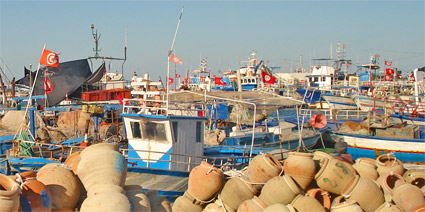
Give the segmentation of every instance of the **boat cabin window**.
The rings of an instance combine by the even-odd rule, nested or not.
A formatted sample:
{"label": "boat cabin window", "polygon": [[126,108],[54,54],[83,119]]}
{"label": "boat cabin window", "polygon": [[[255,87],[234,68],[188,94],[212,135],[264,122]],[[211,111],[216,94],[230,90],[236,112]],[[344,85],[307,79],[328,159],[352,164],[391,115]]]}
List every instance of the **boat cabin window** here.
{"label": "boat cabin window", "polygon": [[163,123],[159,123],[150,122],[146,123],[142,123],[142,131],[143,139],[159,141],[167,141],[166,135],[165,124]]}
{"label": "boat cabin window", "polygon": [[196,121],[196,142],[201,142],[201,138],[202,122],[198,121],[197,123]]}
{"label": "boat cabin window", "polygon": [[178,136],[177,138],[178,134],[178,129],[177,131],[178,126],[178,122],[172,122],[173,132],[174,137],[174,141],[177,142]]}
{"label": "boat cabin window", "polygon": [[133,138],[142,138],[141,133],[140,127],[140,123],[138,122],[130,122],[132,134]]}

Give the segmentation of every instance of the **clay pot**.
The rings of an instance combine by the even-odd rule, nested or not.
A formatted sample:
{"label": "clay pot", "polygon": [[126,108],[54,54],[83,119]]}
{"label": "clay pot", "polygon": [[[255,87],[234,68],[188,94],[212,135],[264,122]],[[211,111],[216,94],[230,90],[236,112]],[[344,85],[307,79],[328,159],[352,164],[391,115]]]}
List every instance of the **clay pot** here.
{"label": "clay pot", "polygon": [[400,175],[403,175],[404,171],[404,168],[402,162],[396,158],[391,154],[384,154],[377,157],[375,163],[377,167],[377,171],[379,174],[380,175],[391,172],[391,171]]}
{"label": "clay pot", "polygon": [[16,181],[18,177],[17,176],[17,175],[21,176],[19,177],[24,180],[30,178],[36,178],[36,174],[37,175],[34,171],[26,171],[24,172],[18,173],[15,175],[14,175],[12,179]]}
{"label": "clay pot", "polygon": [[359,206],[355,200],[347,200],[349,201],[340,202],[342,203],[333,204],[331,208],[330,209],[331,212],[363,212],[362,208]]}
{"label": "clay pot", "polygon": [[332,206],[335,205],[342,203],[346,201],[347,201],[344,196],[338,196],[334,198],[332,202]]}
{"label": "clay pot", "polygon": [[355,176],[346,165],[342,162],[336,159],[323,159],[320,164],[321,168],[320,169],[315,176],[316,183],[320,188],[332,193],[339,195],[341,195],[344,188]]}
{"label": "clay pot", "polygon": [[204,208],[202,212],[227,212],[226,208],[225,207],[223,202],[219,201],[215,201],[215,202],[209,204]]}
{"label": "clay pot", "polygon": [[411,211],[417,207],[424,205],[425,205],[425,200],[422,191],[416,186],[412,185],[408,183],[405,183],[400,185],[393,189],[393,199],[394,203],[401,207],[403,210],[407,211]]}
{"label": "clay pot", "polygon": [[227,208],[227,207],[231,210],[236,211],[240,204],[244,201],[250,199],[252,199],[258,192],[259,191],[250,184],[246,182],[242,179],[237,177],[234,177],[227,181],[224,186],[220,194],[222,200]]}
{"label": "clay pot", "polygon": [[126,195],[130,202],[132,206],[133,211],[136,212],[149,212],[151,211],[150,202],[147,196],[143,191],[141,186],[136,185],[132,185],[130,186],[125,186],[125,189]]}
{"label": "clay pot", "polygon": [[315,151],[313,154],[313,160],[320,162],[325,159],[330,160],[330,159],[334,159],[335,158],[331,155],[327,153],[320,151]]}
{"label": "clay pot", "polygon": [[200,212],[204,209],[203,208],[201,205],[192,203],[195,200],[191,199],[188,198],[191,198],[186,195],[184,195],[179,197],[174,201],[172,208],[172,211],[175,212]]}
{"label": "clay pot", "polygon": [[36,179],[41,182],[45,185],[52,196],[52,208],[74,208],[79,198],[80,193],[80,189],[78,181],[76,176],[69,169],[65,168],[66,166],[62,164],[51,163],[46,165],[39,169]]}
{"label": "clay pot", "polygon": [[20,194],[21,190],[19,185],[13,180],[5,175],[4,175],[0,173],[0,211],[6,211],[15,212],[19,210],[20,202]]}
{"label": "clay pot", "polygon": [[376,181],[381,187],[384,193],[384,195],[386,202],[391,202],[392,200],[392,192],[395,187],[400,184],[404,183],[405,181],[402,176],[401,176],[398,174],[390,172],[380,176]]}
{"label": "clay pot", "polygon": [[192,169],[189,175],[188,186],[187,192],[192,196],[198,200],[202,201],[206,201],[211,199],[221,188],[223,183],[222,176],[223,178],[223,172],[212,165],[202,160],[201,164]]}
{"label": "clay pot", "polygon": [[406,182],[421,188],[422,191],[425,197],[425,170],[415,169],[410,169],[412,170],[407,170],[403,175],[403,177]]}
{"label": "clay pot", "polygon": [[291,204],[297,211],[309,211],[322,212],[326,212],[326,211],[320,203],[320,202],[315,199],[315,198],[309,196],[305,196],[300,194],[295,197]]}
{"label": "clay pot", "polygon": [[289,152],[289,156],[284,162],[284,171],[285,175],[290,175],[293,179],[303,190],[306,189],[313,179],[316,172],[315,162],[313,160],[313,154],[309,153],[295,152]]}
{"label": "clay pot", "polygon": [[268,206],[279,203],[282,204],[287,204],[291,203],[294,198],[301,192],[293,179],[288,175],[284,175],[282,176],[277,176],[269,180],[264,186],[259,197],[264,203]]}
{"label": "clay pot", "polygon": [[[27,178],[22,186],[22,196],[26,197],[21,199],[21,207],[23,205],[28,205],[31,207],[31,211],[41,211],[39,212],[47,211],[51,211],[51,206],[52,198],[45,185],[39,181],[33,178]],[[22,202],[24,200],[28,201],[25,203]]]}
{"label": "clay pot", "polygon": [[116,185],[123,186],[126,178],[127,168],[127,164],[122,154],[109,148],[102,148],[105,147],[111,147],[111,144],[106,146],[102,143],[91,146],[92,148],[97,146],[101,147],[98,151],[94,151],[84,152],[87,150],[94,150],[88,148],[83,151],[80,155],[81,159],[78,165],[77,173],[82,183],[88,192],[92,186],[99,185]]}
{"label": "clay pot", "polygon": [[357,175],[356,175],[351,183],[344,188],[342,196],[343,196],[348,200],[353,200],[357,201],[361,208],[366,212],[371,212],[375,211],[378,207],[384,203],[384,195],[379,186],[376,182],[371,179],[367,178],[363,178]]}
{"label": "clay pot", "polygon": [[316,188],[314,188],[307,191],[307,194],[312,197],[319,201],[326,210],[330,210],[331,204],[332,204],[331,199],[331,198],[330,194],[326,191],[322,189]]}
{"label": "clay pot", "polygon": [[150,202],[151,211],[160,212],[172,212],[171,205],[170,203],[165,197],[161,196],[158,195],[158,191],[152,190],[147,192],[147,196]]}
{"label": "clay pot", "polygon": [[359,175],[364,178],[369,178],[373,180],[376,180],[378,177],[379,176],[377,171],[376,169],[375,160],[368,158],[358,158],[355,163],[352,167],[356,170]]}
{"label": "clay pot", "polygon": [[86,148],[80,153],[80,157],[82,158],[86,156],[84,155],[89,155],[93,153],[105,150],[116,151],[118,151],[118,147],[116,144],[112,143],[99,143],[90,146]]}
{"label": "clay pot", "polygon": [[124,188],[118,185],[104,184],[101,184],[94,186],[88,191],[87,192],[87,197],[89,197],[93,195],[96,195],[100,193],[109,192],[116,192],[124,194],[126,194]]}
{"label": "clay pot", "polygon": [[394,205],[388,202],[383,203],[377,210],[374,211],[377,212],[403,212],[404,210],[398,206],[396,205]]}
{"label": "clay pot", "polygon": [[81,159],[80,154],[82,152],[75,152],[68,156],[64,163],[66,165],[71,168],[71,169],[75,175],[77,175],[77,171],[78,165]]}
{"label": "clay pot", "polygon": [[275,211],[284,212],[296,212],[296,211],[293,207],[293,206],[289,204],[289,205],[280,204],[278,203],[279,204],[274,204],[269,206],[262,211],[265,212],[277,212]]}
{"label": "clay pot", "polygon": [[239,212],[262,212],[267,206],[256,196],[254,196],[253,199],[247,200],[241,203],[237,210]]}
{"label": "clay pot", "polygon": [[419,206],[413,209],[411,212],[425,212],[425,205],[421,205],[423,206]]}
{"label": "clay pot", "polygon": [[125,212],[131,211],[131,207],[130,203],[128,199],[124,194],[117,192],[104,192],[94,195],[90,196],[85,199],[81,206],[80,212],[102,211],[106,212],[123,211],[127,211]]}
{"label": "clay pot", "polygon": [[282,170],[282,166],[280,162],[279,162],[277,158],[270,154],[262,154],[254,157],[252,161],[250,163],[248,167],[244,177],[245,179],[253,184],[255,188],[260,190],[263,186],[263,183],[267,182],[270,179],[280,174]]}

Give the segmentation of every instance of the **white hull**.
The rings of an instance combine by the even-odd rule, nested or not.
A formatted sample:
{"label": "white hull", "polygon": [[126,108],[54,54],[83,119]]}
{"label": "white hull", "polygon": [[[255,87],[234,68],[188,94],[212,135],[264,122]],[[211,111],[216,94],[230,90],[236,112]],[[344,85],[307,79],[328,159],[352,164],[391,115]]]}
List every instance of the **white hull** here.
{"label": "white hull", "polygon": [[[345,142],[349,145],[357,148],[372,149],[383,150],[403,152],[420,152],[425,153],[425,140],[420,141],[420,139],[398,139],[396,140],[392,138],[381,138],[361,136],[354,135],[340,134],[331,134],[331,136],[335,141],[340,140]],[[418,142],[412,142],[412,140],[416,140]]]}

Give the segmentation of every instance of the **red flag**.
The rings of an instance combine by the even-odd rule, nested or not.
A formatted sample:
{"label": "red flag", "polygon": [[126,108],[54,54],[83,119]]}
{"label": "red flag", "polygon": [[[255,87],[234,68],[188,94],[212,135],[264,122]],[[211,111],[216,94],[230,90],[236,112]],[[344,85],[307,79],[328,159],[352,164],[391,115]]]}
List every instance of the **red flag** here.
{"label": "red flag", "polygon": [[168,81],[169,85],[173,84],[174,80],[173,78],[169,78]]}
{"label": "red flag", "polygon": [[54,52],[44,49],[44,50],[40,59],[40,64],[47,66],[53,67],[57,67],[59,63],[59,59],[58,55]]}
{"label": "red flag", "polygon": [[392,66],[391,62],[385,60],[385,65],[388,66]]}
{"label": "red flag", "polygon": [[47,95],[49,94],[53,91],[53,87],[50,81],[44,76],[43,80],[44,84],[44,88],[45,92]]}
{"label": "red flag", "polygon": [[376,54],[376,57],[379,58],[380,56],[380,54]]}
{"label": "red flag", "polygon": [[391,69],[387,68],[386,70],[386,74],[389,75],[394,74],[394,69]]}
{"label": "red flag", "polygon": [[269,74],[264,71],[262,71],[262,79],[264,83],[273,84],[275,83],[276,79],[276,78]]}
{"label": "red flag", "polygon": [[346,48],[346,44],[343,44],[343,48],[345,49]]}
{"label": "red flag", "polygon": [[218,85],[227,85],[227,83],[223,81],[221,77],[215,77],[214,80],[215,80],[215,84]]}
{"label": "red flag", "polygon": [[179,74],[175,74],[176,79],[177,78],[181,78],[181,75]]}
{"label": "red flag", "polygon": [[171,54],[170,58],[170,62],[175,62],[173,63],[182,64],[183,63],[182,60],[173,54]]}
{"label": "red flag", "polygon": [[[124,101],[123,102],[124,99],[119,93],[116,95],[119,101],[120,105],[123,105]],[[129,103],[130,102],[125,102],[125,105],[128,105]]]}

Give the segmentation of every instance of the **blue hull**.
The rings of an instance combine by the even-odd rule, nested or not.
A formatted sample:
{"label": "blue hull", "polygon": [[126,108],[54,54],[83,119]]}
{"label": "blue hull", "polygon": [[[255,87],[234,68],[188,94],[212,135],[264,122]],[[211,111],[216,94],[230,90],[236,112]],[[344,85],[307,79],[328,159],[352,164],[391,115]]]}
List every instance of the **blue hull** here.
{"label": "blue hull", "polygon": [[347,149],[347,153],[352,155],[354,161],[358,158],[367,157],[365,158],[370,158],[374,159],[380,155],[389,153],[393,153],[395,157],[401,161],[408,163],[425,163],[425,155],[421,153],[398,152],[383,151],[368,149],[362,149],[348,146]]}

